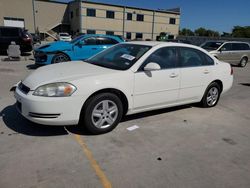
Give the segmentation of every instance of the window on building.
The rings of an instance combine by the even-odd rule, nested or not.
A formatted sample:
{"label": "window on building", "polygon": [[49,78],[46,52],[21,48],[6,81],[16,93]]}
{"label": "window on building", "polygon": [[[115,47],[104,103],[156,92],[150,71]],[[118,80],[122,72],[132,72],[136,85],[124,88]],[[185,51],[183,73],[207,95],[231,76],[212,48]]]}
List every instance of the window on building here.
{"label": "window on building", "polygon": [[106,31],[106,35],[114,35],[114,32],[112,31]]}
{"label": "window on building", "polygon": [[96,34],[96,31],[94,30],[87,30],[87,34]]}
{"label": "window on building", "polygon": [[136,39],[142,39],[143,38],[143,34],[141,33],[136,33]]}
{"label": "window on building", "polygon": [[132,13],[127,13],[127,20],[132,20]]}
{"label": "window on building", "polygon": [[126,38],[129,39],[133,38],[131,36],[131,32],[127,32],[126,34]]}
{"label": "window on building", "polygon": [[113,11],[106,11],[106,18],[109,18],[114,19],[115,17],[115,12]]}
{"label": "window on building", "polygon": [[88,7],[87,12],[87,16],[92,17],[96,17],[96,10],[94,9],[89,9]]}
{"label": "window on building", "polygon": [[144,21],[144,15],[140,14],[137,14],[137,21]]}
{"label": "window on building", "polygon": [[73,11],[71,11],[70,14],[70,18],[73,19],[74,15],[73,16]]}
{"label": "window on building", "polygon": [[176,19],[174,18],[170,18],[169,23],[170,24],[176,24]]}

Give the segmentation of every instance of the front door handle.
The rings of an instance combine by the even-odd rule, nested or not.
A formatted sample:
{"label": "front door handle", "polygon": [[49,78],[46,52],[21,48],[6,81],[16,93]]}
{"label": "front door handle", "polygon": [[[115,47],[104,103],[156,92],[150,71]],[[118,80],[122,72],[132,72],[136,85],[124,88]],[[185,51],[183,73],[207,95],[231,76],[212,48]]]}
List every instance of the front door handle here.
{"label": "front door handle", "polygon": [[171,73],[170,76],[170,78],[174,78],[178,76],[179,75],[175,73]]}
{"label": "front door handle", "polygon": [[204,73],[205,74],[209,74],[211,72],[208,70],[204,70],[203,74]]}

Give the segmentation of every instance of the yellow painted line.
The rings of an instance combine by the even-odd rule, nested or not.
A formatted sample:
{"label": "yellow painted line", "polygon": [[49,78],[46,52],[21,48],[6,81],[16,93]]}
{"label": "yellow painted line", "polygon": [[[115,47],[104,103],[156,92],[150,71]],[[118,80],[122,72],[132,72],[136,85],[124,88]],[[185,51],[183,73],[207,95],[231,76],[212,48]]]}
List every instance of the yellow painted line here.
{"label": "yellow painted line", "polygon": [[96,174],[99,178],[104,188],[112,188],[112,186],[110,182],[103,171],[102,170],[95,159],[94,158],[91,151],[88,148],[82,137],[79,135],[74,134],[74,137],[76,140],[80,145],[84,153],[88,159],[92,167],[95,171]]}

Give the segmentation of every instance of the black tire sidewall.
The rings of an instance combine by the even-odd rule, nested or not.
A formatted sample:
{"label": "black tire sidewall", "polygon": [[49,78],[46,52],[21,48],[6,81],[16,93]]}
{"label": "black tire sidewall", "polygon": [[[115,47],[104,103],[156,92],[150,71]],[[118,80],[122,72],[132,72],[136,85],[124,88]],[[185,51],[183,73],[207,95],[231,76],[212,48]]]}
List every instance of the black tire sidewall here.
{"label": "black tire sidewall", "polygon": [[[245,57],[243,57],[240,62],[239,66],[241,67],[245,67],[247,65],[248,59]],[[245,65],[242,66],[242,61],[245,60],[246,61]]]}
{"label": "black tire sidewall", "polygon": [[[90,133],[95,134],[101,134],[106,133],[111,131],[117,126],[121,119],[123,114],[123,108],[122,103],[118,96],[114,94],[110,93],[102,93],[94,96],[87,100],[85,104],[81,113],[82,120],[81,123]],[[116,121],[110,126],[106,128],[97,128],[92,122],[91,114],[95,106],[103,100],[110,100],[116,104],[118,109],[118,115]]]}
{"label": "black tire sidewall", "polygon": [[[214,82],[210,84],[207,88],[202,99],[201,103],[204,108],[210,108],[216,106],[220,98],[221,90],[221,88],[218,83]],[[218,94],[218,98],[215,104],[211,106],[210,107],[207,103],[207,97],[208,93],[212,87],[216,87],[217,88],[219,93]]]}

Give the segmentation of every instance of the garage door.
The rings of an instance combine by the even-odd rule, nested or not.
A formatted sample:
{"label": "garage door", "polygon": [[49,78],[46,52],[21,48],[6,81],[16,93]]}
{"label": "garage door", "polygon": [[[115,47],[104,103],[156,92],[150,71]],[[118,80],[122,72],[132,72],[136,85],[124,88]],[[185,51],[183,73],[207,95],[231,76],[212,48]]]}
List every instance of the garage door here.
{"label": "garage door", "polygon": [[20,18],[13,18],[5,17],[4,20],[4,26],[17,27],[19,27],[24,28],[25,24],[24,26],[24,19]]}

